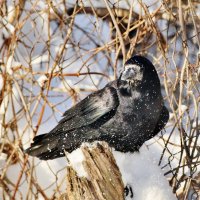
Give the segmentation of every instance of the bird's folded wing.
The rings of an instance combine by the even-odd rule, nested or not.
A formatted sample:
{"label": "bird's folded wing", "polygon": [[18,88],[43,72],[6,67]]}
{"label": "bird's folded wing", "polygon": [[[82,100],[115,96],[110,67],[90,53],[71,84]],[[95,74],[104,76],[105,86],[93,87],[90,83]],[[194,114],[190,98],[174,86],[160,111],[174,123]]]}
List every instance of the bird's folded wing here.
{"label": "bird's folded wing", "polygon": [[[108,86],[104,88],[103,89],[91,94],[76,105],[64,113],[63,118],[59,123],[51,132],[64,131],[68,131],[82,127],[92,124],[100,118],[112,111],[113,111],[118,107],[119,103],[119,102],[116,89],[112,87]],[[58,130],[61,128],[62,126],[62,130]]]}

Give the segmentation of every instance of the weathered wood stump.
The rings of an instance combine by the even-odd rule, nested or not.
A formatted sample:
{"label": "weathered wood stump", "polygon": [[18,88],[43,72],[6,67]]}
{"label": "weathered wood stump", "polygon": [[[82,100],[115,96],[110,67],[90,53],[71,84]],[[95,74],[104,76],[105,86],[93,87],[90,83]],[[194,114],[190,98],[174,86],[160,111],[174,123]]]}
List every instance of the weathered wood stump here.
{"label": "weathered wood stump", "polygon": [[83,162],[83,166],[89,177],[78,177],[77,173],[71,166],[67,168],[67,193],[62,195],[59,199],[65,200],[63,199],[70,200],[124,200],[124,186],[122,180],[121,174],[110,149],[106,142],[101,143],[97,143],[94,148],[90,148],[87,146],[81,147],[85,159]]}

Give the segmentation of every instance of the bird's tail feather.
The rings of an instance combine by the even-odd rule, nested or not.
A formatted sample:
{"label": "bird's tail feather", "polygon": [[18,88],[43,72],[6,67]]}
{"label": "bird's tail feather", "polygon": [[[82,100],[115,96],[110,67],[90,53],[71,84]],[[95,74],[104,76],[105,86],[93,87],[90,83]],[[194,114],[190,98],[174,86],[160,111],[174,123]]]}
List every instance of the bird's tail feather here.
{"label": "bird's tail feather", "polygon": [[71,152],[80,146],[82,142],[87,141],[86,138],[82,137],[78,133],[74,132],[73,133],[75,134],[68,134],[68,136],[66,137],[62,137],[64,136],[53,133],[55,134],[44,134],[36,136],[33,140],[33,142],[29,148],[25,150],[25,153],[29,154],[29,155],[37,157],[41,159],[42,160],[54,159],[59,157],[63,157],[64,156],[64,152],[65,150],[70,153]]}
{"label": "bird's tail feather", "polygon": [[33,142],[29,148],[25,150],[25,154],[26,153],[32,156],[35,156],[43,160],[52,159],[63,156],[59,148],[60,147],[59,143],[59,139],[56,137],[50,137],[52,138],[46,137],[48,135],[44,134],[41,134],[43,135],[39,135],[34,138]]}
{"label": "bird's tail feather", "polygon": [[41,142],[42,138],[43,140],[46,135],[47,134],[45,134],[40,134],[42,135],[35,136],[33,140],[34,144],[35,144],[39,142]]}

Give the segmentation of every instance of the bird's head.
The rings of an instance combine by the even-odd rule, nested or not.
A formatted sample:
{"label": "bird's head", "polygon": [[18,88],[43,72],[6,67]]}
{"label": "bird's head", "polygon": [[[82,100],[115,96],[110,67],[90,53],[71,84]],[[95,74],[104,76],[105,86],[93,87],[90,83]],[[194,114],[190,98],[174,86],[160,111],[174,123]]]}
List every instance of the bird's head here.
{"label": "bird's head", "polygon": [[124,66],[124,69],[120,76],[118,80],[118,86],[125,89],[126,88],[129,90],[134,87],[134,88],[142,85],[143,86],[147,85],[151,87],[155,87],[154,86],[160,89],[160,82],[155,68],[153,64],[146,58],[142,56],[136,55],[127,60]]}
{"label": "bird's head", "polygon": [[[132,85],[133,84],[137,84],[142,81],[143,77],[143,70],[144,68],[139,65],[138,65],[134,63],[130,63],[126,62],[124,67],[124,71],[121,74],[120,80],[128,82]],[[130,61],[129,59],[128,61]]]}

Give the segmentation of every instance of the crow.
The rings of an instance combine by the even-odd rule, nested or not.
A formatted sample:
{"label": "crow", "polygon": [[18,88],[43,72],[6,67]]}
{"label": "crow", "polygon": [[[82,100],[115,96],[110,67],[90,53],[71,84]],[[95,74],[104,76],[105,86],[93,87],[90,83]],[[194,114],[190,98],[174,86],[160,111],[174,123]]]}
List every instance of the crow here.
{"label": "crow", "polygon": [[158,134],[164,127],[168,121],[169,115],[167,108],[164,106],[159,77],[153,64],[146,58],[140,55],[136,55],[127,60],[124,66],[124,69],[117,80],[110,82],[103,88],[91,94],[64,113],[63,117],[55,128],[48,133],[36,136],[31,145],[25,152],[32,156],[35,156],[43,160],[53,159],[65,156],[65,151],[69,153],[78,148],[85,142],[102,141],[106,141],[110,146],[121,152],[134,152],[139,150],[143,143]]}

